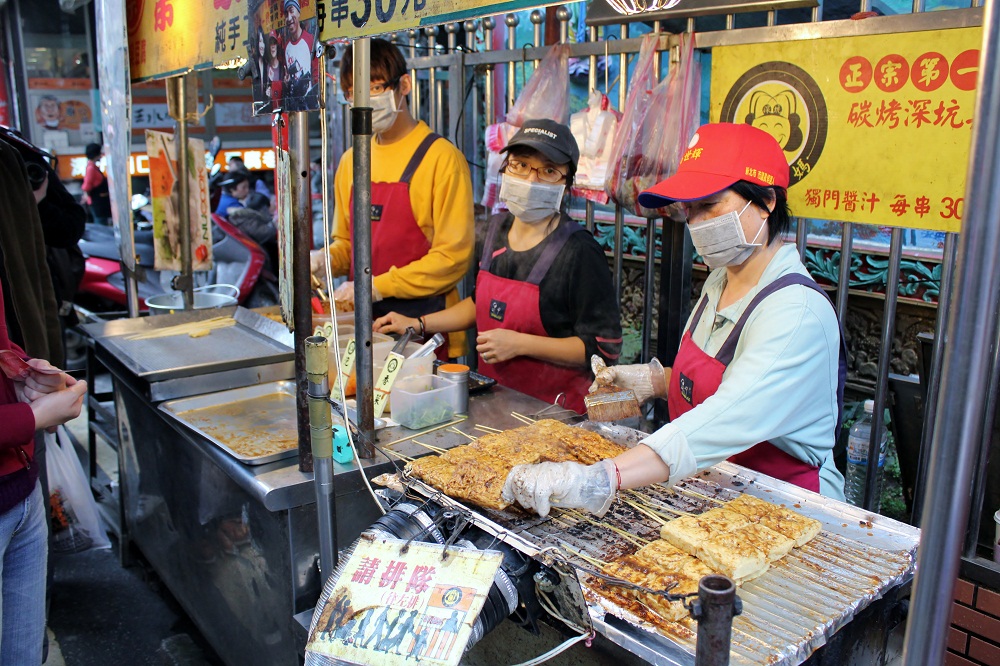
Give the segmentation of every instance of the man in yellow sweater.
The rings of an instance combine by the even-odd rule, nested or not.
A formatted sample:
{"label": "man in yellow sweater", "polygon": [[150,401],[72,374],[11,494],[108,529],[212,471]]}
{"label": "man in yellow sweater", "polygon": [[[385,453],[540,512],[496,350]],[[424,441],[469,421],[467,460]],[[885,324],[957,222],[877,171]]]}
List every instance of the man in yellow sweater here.
{"label": "man in yellow sweater", "polygon": [[[432,132],[425,122],[413,118],[406,99],[413,85],[403,56],[397,47],[382,39],[373,39],[370,46],[371,98],[373,133],[371,159],[373,313],[376,318],[394,310],[415,318],[459,303],[457,285],[466,273],[474,247],[474,212],[471,179],[466,159],[452,143]],[[333,244],[328,246],[334,276],[348,275],[349,281],[335,291],[337,301],[353,301],[353,150],[347,150],[342,157],[334,179],[335,201]],[[339,83],[349,103],[353,102],[353,58],[350,46],[342,58]],[[455,357],[465,353],[465,333],[449,334],[448,356]],[[312,256],[314,271],[322,265],[322,250],[316,250]]]}

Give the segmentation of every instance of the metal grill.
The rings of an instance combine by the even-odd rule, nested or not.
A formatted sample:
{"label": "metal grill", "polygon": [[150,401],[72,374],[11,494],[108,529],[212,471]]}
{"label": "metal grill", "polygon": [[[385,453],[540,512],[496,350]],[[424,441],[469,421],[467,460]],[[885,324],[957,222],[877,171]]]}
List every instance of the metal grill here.
{"label": "metal grill", "polygon": [[[764,575],[738,588],[744,605],[743,614],[734,620],[731,664],[799,664],[874,600],[911,577],[920,530],[729,463],[722,463],[678,485],[678,492],[658,486],[633,491],[646,505],[659,505],[688,513],[701,513],[746,492],[821,521],[824,528],[815,539],[773,564]],[[473,523],[528,555],[538,555],[543,548],[556,547],[570,560],[588,567],[587,559],[609,562],[638,549],[642,542],[658,538],[660,524],[620,500],[602,520],[556,509],[548,519],[526,519],[510,511],[500,512],[478,509],[471,511]],[[589,576],[580,576],[595,627],[613,641],[652,663],[693,663],[695,640],[694,621],[654,625],[597,593]],[[420,482],[411,482],[414,489],[445,504],[463,506]]]}

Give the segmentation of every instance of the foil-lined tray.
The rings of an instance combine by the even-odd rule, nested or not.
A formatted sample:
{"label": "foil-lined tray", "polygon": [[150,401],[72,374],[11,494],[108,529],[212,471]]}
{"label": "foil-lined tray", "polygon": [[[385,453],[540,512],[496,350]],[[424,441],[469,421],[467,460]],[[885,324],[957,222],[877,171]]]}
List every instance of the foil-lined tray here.
{"label": "foil-lined tray", "polygon": [[189,398],[167,401],[159,405],[159,409],[173,419],[185,425],[247,465],[259,465],[294,456],[298,454],[298,434],[296,418],[296,386],[292,381],[280,381],[243,388],[228,390]]}
{"label": "foil-lined tray", "polygon": [[[685,513],[702,513],[745,492],[818,520],[824,525],[817,538],[774,563],[764,575],[737,588],[743,603],[743,614],[734,619],[731,664],[799,665],[872,602],[912,577],[920,530],[727,462],[715,466],[679,483],[676,490],[657,485],[631,491],[642,495],[644,502],[659,503]],[[419,494],[443,504],[467,510],[476,525],[531,557],[553,548],[582,567],[592,567],[592,560],[610,562],[638,549],[635,538],[650,540],[658,538],[660,524],[620,500],[602,520],[556,509],[544,520],[510,509],[501,512],[466,506],[411,478],[405,482]],[[596,578],[580,576],[594,626],[609,639],[654,664],[693,664],[696,634],[694,621],[652,624],[596,592]],[[636,436],[597,429],[600,433],[627,446],[633,444]]]}

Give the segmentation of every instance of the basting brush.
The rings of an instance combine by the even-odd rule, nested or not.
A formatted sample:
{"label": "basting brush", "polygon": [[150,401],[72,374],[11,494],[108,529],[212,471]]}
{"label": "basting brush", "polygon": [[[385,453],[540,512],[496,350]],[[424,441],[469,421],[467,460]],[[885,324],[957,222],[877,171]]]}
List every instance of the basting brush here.
{"label": "basting brush", "polygon": [[607,422],[641,417],[641,411],[637,398],[633,390],[613,385],[597,388],[584,398],[588,419],[592,421]]}

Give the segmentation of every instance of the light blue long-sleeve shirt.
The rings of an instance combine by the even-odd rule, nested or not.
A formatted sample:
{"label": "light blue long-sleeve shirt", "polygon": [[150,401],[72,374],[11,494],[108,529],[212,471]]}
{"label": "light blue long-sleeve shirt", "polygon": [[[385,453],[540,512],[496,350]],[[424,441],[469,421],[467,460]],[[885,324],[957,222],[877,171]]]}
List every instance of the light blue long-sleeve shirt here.
{"label": "light blue long-sleeve shirt", "polygon": [[[643,440],[671,467],[670,485],[766,440],[796,458],[820,467],[820,490],[823,495],[844,500],[844,478],[834,465],[832,454],[839,411],[837,396],[840,330],[832,305],[817,291],[797,284],[775,291],[758,305],[745,325],[733,357],[714,395]],[[774,256],[755,287],[739,301],[719,311],[717,307],[727,280],[725,268],[711,272],[702,291],[709,301],[692,335],[693,343],[712,357],[717,353],[754,297],[761,289],[783,275],[793,273],[808,275],[793,245],[783,246]]]}

